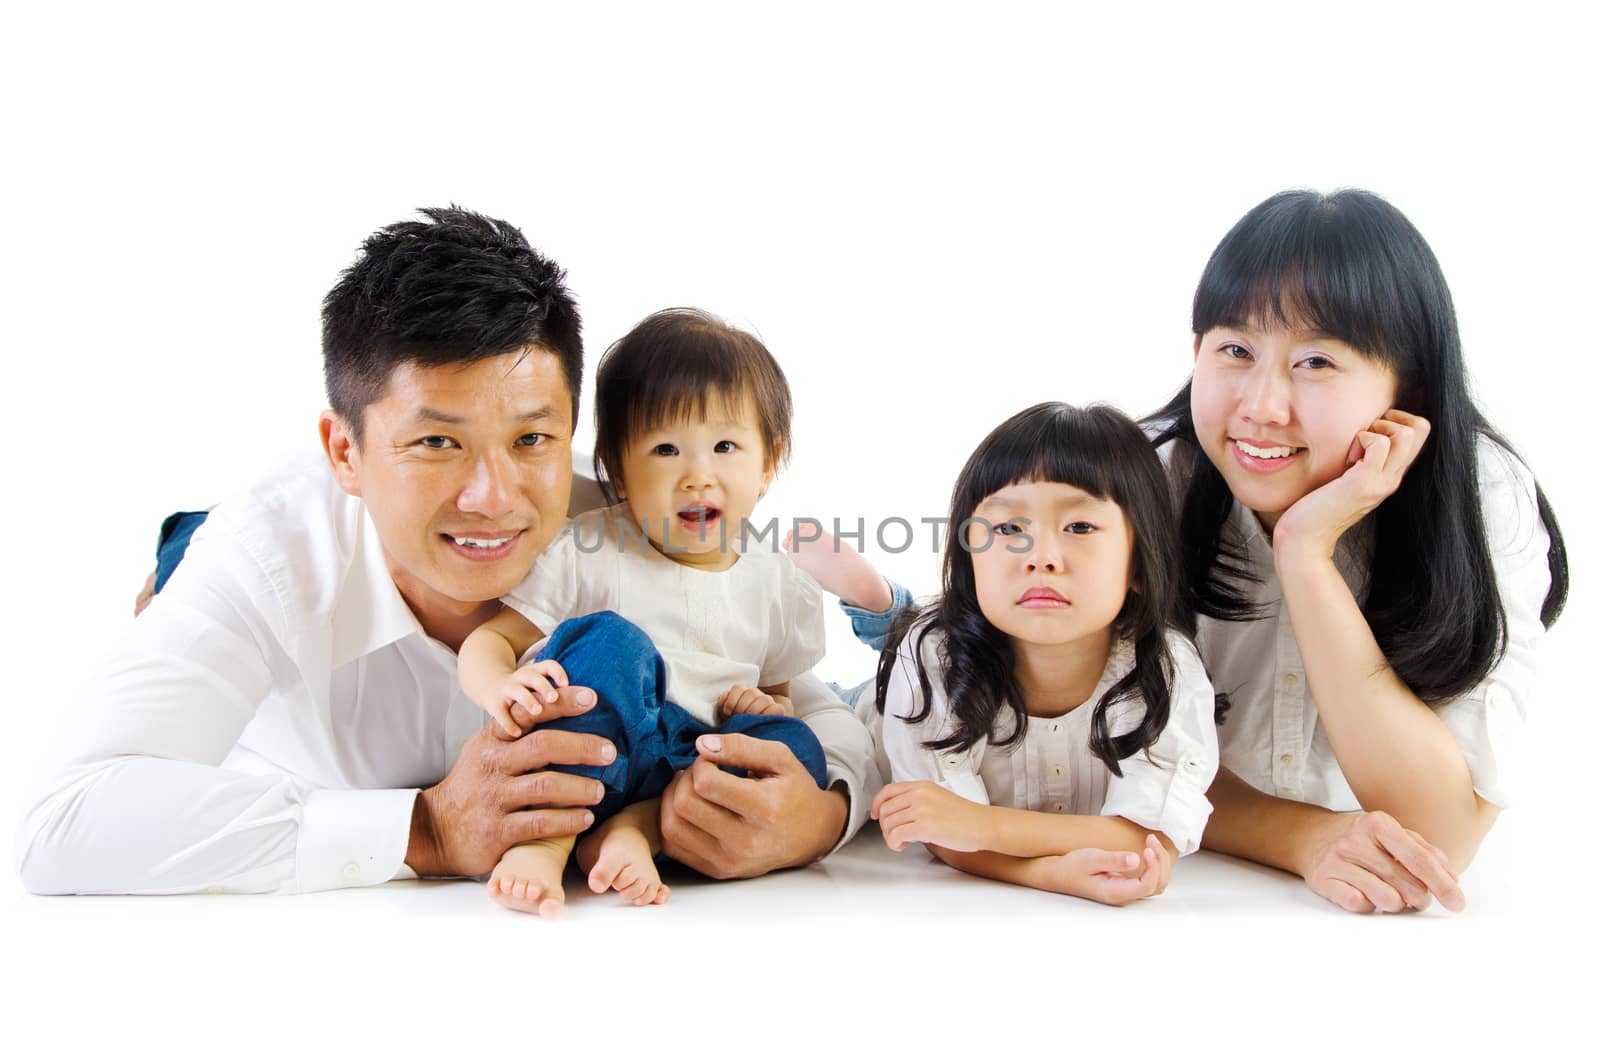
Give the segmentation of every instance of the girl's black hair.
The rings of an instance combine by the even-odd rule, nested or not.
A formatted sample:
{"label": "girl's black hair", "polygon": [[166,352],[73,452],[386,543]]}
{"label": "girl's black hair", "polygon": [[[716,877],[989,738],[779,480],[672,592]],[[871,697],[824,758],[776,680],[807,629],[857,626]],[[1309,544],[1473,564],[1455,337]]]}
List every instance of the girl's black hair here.
{"label": "girl's black hair", "polygon": [[[1429,420],[1430,436],[1396,491],[1373,512],[1375,547],[1363,612],[1392,669],[1421,700],[1436,705],[1474,688],[1492,669],[1505,649],[1507,628],[1480,506],[1477,443],[1483,437],[1513,454],[1470,397],[1453,303],[1439,264],[1419,232],[1400,211],[1372,192],[1346,188],[1331,195],[1302,190],[1281,192],[1255,207],[1227,234],[1210,257],[1195,295],[1191,327],[1197,337],[1217,327],[1288,326],[1318,330],[1391,367],[1398,381],[1396,406]],[[1156,445],[1173,439],[1185,444],[1173,457],[1187,464],[1187,486],[1180,506],[1185,601],[1192,612],[1230,622],[1263,617],[1249,601],[1250,574],[1240,542],[1228,540],[1225,529],[1233,499],[1223,478],[1198,445],[1190,405],[1192,380],[1145,422],[1159,429]],[[1564,539],[1543,490],[1536,488],[1537,510],[1549,534],[1550,587],[1540,614],[1546,628],[1561,614],[1569,587]]]}
{"label": "girl's black hair", "polygon": [[[1177,544],[1169,485],[1156,453],[1138,425],[1107,405],[1077,408],[1061,403],[1042,403],[1010,417],[986,437],[963,467],[952,492],[940,598],[927,606],[905,609],[896,619],[876,673],[876,690],[881,711],[901,641],[911,636],[922,707],[903,719],[914,723],[927,718],[932,691],[922,652],[923,641],[935,631],[943,635],[936,652],[955,727],[947,737],[925,743],[931,750],[964,750],[985,737],[1005,748],[1024,738],[1028,723],[1024,698],[1015,676],[1011,638],[986,620],[979,606],[971,554],[961,529],[984,499],[1012,484],[1038,481],[1064,483],[1119,506],[1130,524],[1133,540],[1130,589],[1112,628],[1114,637],[1133,641],[1136,666],[1108,689],[1093,708],[1090,747],[1115,775],[1122,776],[1119,761],[1152,746],[1169,718],[1174,664],[1165,641],[1168,629],[1188,630],[1181,608]],[[1108,712],[1113,703],[1138,697],[1146,706],[1139,726],[1116,737],[1109,732]],[[997,738],[1003,713],[1011,722],[1008,736]]]}

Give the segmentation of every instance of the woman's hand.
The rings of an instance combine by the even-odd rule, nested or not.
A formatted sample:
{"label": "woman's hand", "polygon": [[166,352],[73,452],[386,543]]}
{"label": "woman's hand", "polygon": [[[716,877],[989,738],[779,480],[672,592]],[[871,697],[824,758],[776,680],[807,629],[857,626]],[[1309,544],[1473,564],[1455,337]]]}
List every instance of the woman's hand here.
{"label": "woman's hand", "polygon": [[983,827],[983,807],[948,791],[929,781],[890,783],[880,790],[870,807],[870,815],[879,822],[886,843],[891,850],[900,851],[910,842],[920,842],[962,852],[990,849]]}
{"label": "woman's hand", "polygon": [[1338,477],[1300,498],[1279,519],[1273,531],[1274,552],[1280,558],[1292,551],[1307,550],[1320,557],[1331,558],[1338,541],[1346,531],[1396,491],[1404,475],[1422,449],[1431,428],[1426,419],[1394,408],[1353,439],[1347,458],[1347,469]]}
{"label": "woman's hand", "polygon": [[1313,891],[1350,912],[1395,912],[1426,909],[1435,897],[1450,911],[1461,911],[1466,903],[1444,852],[1416,832],[1402,827],[1393,817],[1380,811],[1339,814],[1329,819],[1329,825],[1310,835],[1301,874]]}

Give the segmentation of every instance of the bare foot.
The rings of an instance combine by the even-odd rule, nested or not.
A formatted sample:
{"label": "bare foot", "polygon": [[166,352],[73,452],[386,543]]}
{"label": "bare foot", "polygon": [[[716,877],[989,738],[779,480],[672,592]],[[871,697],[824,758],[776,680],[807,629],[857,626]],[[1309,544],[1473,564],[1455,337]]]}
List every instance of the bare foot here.
{"label": "bare foot", "polygon": [[512,848],[505,853],[491,875],[488,885],[490,897],[506,908],[550,918],[558,916],[564,905],[564,893],[561,881],[571,846],[571,837],[558,840],[537,841]]}
{"label": "bare foot", "polygon": [[579,850],[579,866],[589,866],[588,883],[591,890],[597,894],[613,889],[635,906],[662,904],[668,900],[671,889],[660,881],[648,839],[639,829],[624,825],[603,830],[585,838]]}
{"label": "bare foot", "polygon": [[852,547],[817,527],[818,536],[814,539],[808,534],[801,540],[793,529],[783,539],[783,547],[794,564],[813,578],[825,589],[849,605],[875,612],[887,611],[893,604],[893,596],[888,584],[869,562]]}

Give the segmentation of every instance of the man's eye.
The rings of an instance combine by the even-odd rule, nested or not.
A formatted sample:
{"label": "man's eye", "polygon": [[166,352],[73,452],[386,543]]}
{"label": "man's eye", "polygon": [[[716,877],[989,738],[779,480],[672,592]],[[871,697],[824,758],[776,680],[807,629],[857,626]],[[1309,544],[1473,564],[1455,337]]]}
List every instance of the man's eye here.
{"label": "man's eye", "polygon": [[518,444],[528,447],[532,447],[537,446],[545,440],[548,436],[540,433],[529,433],[521,436],[518,440]]}
{"label": "man's eye", "polygon": [[1065,527],[1066,532],[1076,535],[1085,535],[1094,532],[1097,528],[1094,524],[1083,521],[1074,521]]}
{"label": "man's eye", "polygon": [[425,437],[419,440],[419,444],[426,448],[437,450],[442,450],[450,447],[454,444],[453,440],[445,436],[434,435]]}
{"label": "man's eye", "polygon": [[667,457],[678,455],[678,451],[676,446],[668,443],[662,443],[653,448],[653,453],[658,456]]}
{"label": "man's eye", "polygon": [[737,448],[737,444],[730,440],[724,440],[717,442],[714,448],[714,453],[724,454],[734,452]]}

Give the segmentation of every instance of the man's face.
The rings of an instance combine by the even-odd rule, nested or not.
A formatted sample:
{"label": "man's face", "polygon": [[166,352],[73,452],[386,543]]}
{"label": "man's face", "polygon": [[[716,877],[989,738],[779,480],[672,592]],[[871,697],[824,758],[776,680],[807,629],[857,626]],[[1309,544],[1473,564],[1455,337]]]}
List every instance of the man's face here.
{"label": "man's face", "polygon": [[397,587],[424,625],[468,614],[516,586],[564,524],[571,487],[571,396],[556,356],[535,346],[470,363],[433,367],[402,365],[393,372],[383,397],[365,408],[363,442],[354,445],[333,413],[324,413],[324,433],[340,487],[365,500]]}

